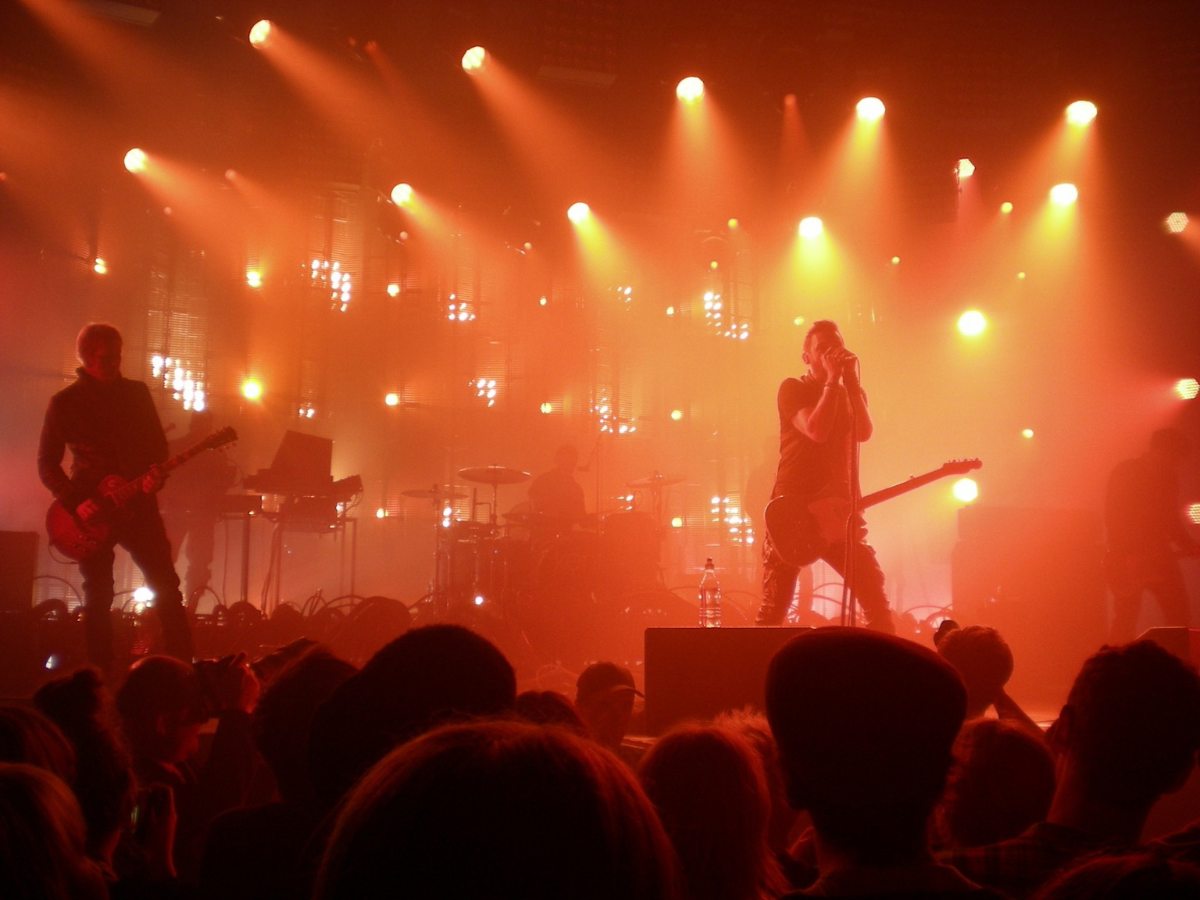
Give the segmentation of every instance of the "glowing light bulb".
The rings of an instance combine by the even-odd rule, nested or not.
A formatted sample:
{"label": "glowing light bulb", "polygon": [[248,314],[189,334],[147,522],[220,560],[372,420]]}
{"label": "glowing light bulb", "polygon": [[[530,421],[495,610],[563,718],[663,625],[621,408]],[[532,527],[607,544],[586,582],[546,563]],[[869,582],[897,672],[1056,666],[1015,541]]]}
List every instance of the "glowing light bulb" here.
{"label": "glowing light bulb", "polygon": [[245,276],[246,284],[250,287],[256,289],[261,288],[263,281],[262,275],[260,271],[255,269],[247,269]]}
{"label": "glowing light bulb", "polygon": [[134,147],[127,152],[124,157],[124,167],[130,172],[136,174],[142,173],[146,170],[148,161],[147,154],[139,148]]}
{"label": "glowing light bulb", "polygon": [[248,38],[251,45],[257,48],[265,46],[271,36],[272,28],[272,23],[266,19],[260,19],[249,29]]}
{"label": "glowing light bulb", "polygon": [[97,257],[93,263],[93,270],[97,275],[107,275],[108,269],[106,261],[102,258]]}
{"label": "glowing light bulb", "polygon": [[1200,393],[1200,382],[1195,378],[1184,378],[1176,382],[1175,391],[1179,398],[1185,400],[1194,400]]}
{"label": "glowing light bulb", "polygon": [[1174,234],[1182,233],[1187,228],[1189,220],[1185,212],[1173,212],[1164,219],[1165,228],[1168,232]]}
{"label": "glowing light bulb", "polygon": [[987,319],[983,312],[976,310],[967,310],[958,318],[957,327],[960,333],[967,337],[975,337],[981,335],[987,328]]}
{"label": "glowing light bulb", "polygon": [[388,283],[386,290],[388,296],[394,298],[400,294],[400,285],[397,283]]}
{"label": "glowing light bulb", "polygon": [[260,381],[253,377],[249,377],[243,380],[241,387],[241,392],[243,397],[249,400],[256,401],[262,398],[263,392],[263,387]]}
{"label": "glowing light bulb", "polygon": [[1028,440],[1032,439],[1034,436],[1034,430],[1028,427],[1023,429],[1021,433],[1022,437]]}
{"label": "glowing light bulb", "polygon": [[824,229],[823,222],[819,217],[813,216],[807,216],[800,221],[798,228],[798,232],[801,237],[807,239],[814,239],[822,234]]}
{"label": "glowing light bulb", "polygon": [[865,97],[856,103],[856,116],[860,121],[869,122],[875,122],[882,118],[885,112],[885,105],[878,97]]}
{"label": "glowing light bulb", "polygon": [[1065,114],[1068,122],[1073,125],[1080,126],[1085,126],[1091,123],[1097,116],[1097,107],[1093,102],[1085,100],[1077,100],[1066,107]]}
{"label": "glowing light bulb", "polygon": [[570,205],[567,211],[567,216],[570,221],[575,224],[580,224],[587,220],[591,214],[589,204],[579,201]]}
{"label": "glowing light bulb", "polygon": [[704,91],[704,83],[699,77],[693,76],[689,76],[684,78],[678,82],[676,89],[676,95],[679,100],[686,103],[695,103],[703,97]]}
{"label": "glowing light bulb", "polygon": [[1000,207],[1000,212],[1005,215],[1011,214],[1014,208],[1013,203],[1009,201],[1004,201]]}
{"label": "glowing light bulb", "polygon": [[677,422],[682,420],[684,416],[682,409],[673,409],[670,414],[670,417],[672,420]]}
{"label": "glowing light bulb", "polygon": [[979,495],[979,490],[978,485],[974,479],[970,478],[961,478],[955,482],[952,488],[953,497],[963,503],[970,503],[975,501]]}
{"label": "glowing light bulb", "polygon": [[410,184],[401,182],[395,185],[390,192],[390,197],[393,203],[398,206],[402,206],[407,204],[413,199],[414,191]]}
{"label": "glowing light bulb", "polygon": [[1060,183],[1051,188],[1049,194],[1051,202],[1060,207],[1066,207],[1074,204],[1078,198],[1078,190],[1074,184],[1068,183]]}
{"label": "glowing light bulb", "polygon": [[972,161],[968,158],[962,158],[957,162],[956,171],[959,179],[967,179],[974,175],[976,168]]}
{"label": "glowing light bulb", "polygon": [[399,405],[400,399],[399,394],[395,392],[390,392],[385,395],[384,401],[386,406],[395,407]]}
{"label": "glowing light bulb", "polygon": [[486,52],[483,47],[478,45],[470,48],[464,53],[461,60],[461,64],[464,71],[471,72],[480,70],[484,65],[486,61]]}

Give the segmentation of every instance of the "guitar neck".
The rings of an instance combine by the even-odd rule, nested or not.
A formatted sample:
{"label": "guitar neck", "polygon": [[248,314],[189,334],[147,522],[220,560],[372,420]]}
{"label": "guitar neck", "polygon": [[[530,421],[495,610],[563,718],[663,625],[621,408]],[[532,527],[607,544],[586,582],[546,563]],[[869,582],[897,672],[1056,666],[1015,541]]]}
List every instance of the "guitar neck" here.
{"label": "guitar neck", "polygon": [[859,509],[865,509],[891,499],[935,481],[952,473],[943,467],[932,471],[912,477],[892,486],[876,491],[861,498],[858,505]]}
{"label": "guitar neck", "polygon": [[[195,445],[159,464],[159,468],[164,472],[169,472],[183,464],[210,446],[206,441]],[[110,494],[111,499],[119,506],[125,504],[141,491],[141,480],[148,472],[128,481]]]}

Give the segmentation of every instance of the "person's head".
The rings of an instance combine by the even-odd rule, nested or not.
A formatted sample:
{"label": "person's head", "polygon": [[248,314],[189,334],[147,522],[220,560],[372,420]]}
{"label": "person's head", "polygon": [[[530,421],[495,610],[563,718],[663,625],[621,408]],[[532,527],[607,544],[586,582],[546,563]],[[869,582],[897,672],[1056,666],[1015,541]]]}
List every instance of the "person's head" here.
{"label": "person's head", "polygon": [[954,745],[954,761],[937,817],[941,840],[948,846],[959,848],[992,844],[1018,835],[1031,825],[1046,818],[1055,789],[1055,766],[1053,758],[1045,742],[1013,723],[994,719],[980,719],[965,724]]}
{"label": "person's head", "polygon": [[567,696],[557,691],[538,691],[530,690],[519,693],[515,698],[514,711],[516,716],[525,721],[537,724],[563,727],[580,736],[587,736],[587,729],[575,708]]}
{"label": "person's head", "polygon": [[804,338],[802,358],[814,376],[825,379],[830,373],[826,363],[826,356],[832,350],[839,350],[845,347],[843,338],[836,323],[830,320],[818,320],[811,325]]}
{"label": "person's head", "polygon": [[650,803],[631,774],[611,754],[563,730],[498,720],[443,726],[394,750],[369,772],[348,799],[337,818],[320,867],[314,896],[319,900],[366,899],[399,897],[488,897],[494,900],[539,900],[562,897],[643,900],[678,897],[673,852]]}
{"label": "person's head", "polygon": [[554,458],[554,468],[564,473],[573,475],[577,467],[579,456],[578,451],[573,445],[563,445],[556,450]]}
{"label": "person's head", "polygon": [[104,323],[89,323],[79,333],[76,340],[76,352],[85,372],[92,377],[100,381],[111,381],[119,377],[122,358],[122,338],[120,333],[114,326]]}
{"label": "person's head", "polygon": [[793,808],[809,810],[821,841],[863,864],[906,863],[925,851],[925,823],[942,790],[951,760],[951,748],[965,715],[965,690],[953,667],[931,650],[898,637],[858,629],[826,627],[793,638],[771,659],[766,682],[767,715],[778,745],[785,781]]}
{"label": "person's head", "polygon": [[589,664],[577,678],[575,707],[592,737],[606,747],[616,748],[625,736],[632,716],[635,696],[639,696],[632,673],[628,669],[613,662],[603,661]]}
{"label": "person's head", "polygon": [[780,763],[778,750],[765,715],[760,711],[748,707],[738,710],[725,712],[715,718],[714,724],[732,730],[746,739],[759,755],[767,781],[768,789],[771,799],[771,813],[768,829],[768,840],[772,847],[780,852],[786,852],[792,828],[797,818],[795,811],[789,806]]}
{"label": "person's head", "polygon": [[5,900],[97,900],[109,896],[98,864],[86,856],[84,822],[77,802],[67,785],[55,775],[32,765],[17,763],[0,763],[0,882]]}
{"label": "person's head", "polygon": [[771,804],[766,776],[759,756],[749,742],[730,729],[701,725],[686,725],[672,731],[658,739],[639,765],[639,777],[679,856],[690,900],[758,898],[768,891],[773,895],[780,892],[782,878],[767,838]]}
{"label": "person's head", "polygon": [[947,631],[937,646],[937,650],[959,672],[967,692],[967,717],[972,718],[980,716],[993,704],[1013,673],[1014,661],[1010,647],[996,629],[986,626],[972,625]]}
{"label": "person's head", "polygon": [[192,665],[168,656],[148,656],[134,663],[116,697],[122,728],[136,758],[168,764],[177,764],[194,755],[199,748],[199,731],[208,717],[208,708],[200,678]]}
{"label": "person's head", "polygon": [[1150,455],[1171,466],[1177,466],[1185,460],[1190,450],[1190,442],[1184,432],[1177,428],[1168,427],[1159,429],[1152,433],[1149,445]]}
{"label": "person's head", "polygon": [[319,797],[326,805],[337,801],[365,771],[396,746],[444,722],[511,712],[516,694],[515,672],[501,651],[487,639],[458,625],[433,625],[410,630],[381,648],[360,671],[339,686],[319,709],[313,721],[309,747],[310,771]]}
{"label": "person's head", "polygon": [[1144,900],[1151,897],[1160,900],[1195,900],[1200,897],[1200,867],[1189,862],[1167,858],[1146,851],[1137,851],[1124,854],[1107,854],[1089,858],[1081,864],[1062,871],[1040,889],[1035,896],[1038,900]]}
{"label": "person's head", "polygon": [[55,723],[36,709],[14,704],[2,704],[0,708],[0,761],[30,764],[51,772],[69,784],[73,782],[76,770],[76,755],[69,741]]}
{"label": "person's head", "polygon": [[1132,811],[1146,808],[1161,795],[1179,788],[1193,767],[1200,744],[1200,678],[1195,669],[1154,642],[1143,640],[1120,646],[1103,648],[1086,661],[1070,689],[1066,704],[1048,734],[1053,747],[1080,778],[1094,800]]}

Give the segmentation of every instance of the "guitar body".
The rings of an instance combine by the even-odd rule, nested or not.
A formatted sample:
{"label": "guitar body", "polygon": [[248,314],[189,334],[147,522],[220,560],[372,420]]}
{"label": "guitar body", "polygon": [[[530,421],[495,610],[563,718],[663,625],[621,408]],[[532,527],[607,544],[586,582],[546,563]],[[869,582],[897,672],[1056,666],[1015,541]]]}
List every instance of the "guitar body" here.
{"label": "guitar body", "polygon": [[811,500],[797,497],[781,496],[771,501],[765,511],[766,528],[775,552],[789,565],[799,567],[810,565],[818,559],[823,549],[844,538],[849,508],[848,501],[835,497],[821,497]]}

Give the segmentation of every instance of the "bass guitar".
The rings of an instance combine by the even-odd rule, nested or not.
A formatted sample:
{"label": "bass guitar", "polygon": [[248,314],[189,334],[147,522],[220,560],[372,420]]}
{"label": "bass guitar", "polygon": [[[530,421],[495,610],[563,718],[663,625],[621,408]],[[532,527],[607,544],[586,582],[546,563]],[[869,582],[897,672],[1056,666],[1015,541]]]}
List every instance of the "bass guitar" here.
{"label": "bass guitar", "polygon": [[[789,565],[800,567],[808,565],[818,559],[822,549],[845,538],[850,506],[849,500],[838,497],[797,498],[784,495],[770,501],[765,511],[766,531],[776,551]],[[863,510],[950,475],[961,475],[981,467],[980,459],[960,459],[946,462],[939,468],[867,495],[859,500],[858,511]]]}
{"label": "bass guitar", "polygon": [[[127,481],[113,474],[102,480],[96,497],[102,509],[101,513],[85,522],[58,500],[52,503],[46,515],[46,526],[50,545],[75,562],[84,560],[102,548],[111,545],[113,530],[121,522],[123,513],[132,499],[142,492],[142,480],[147,473]],[[238,439],[233,427],[226,427],[208,436],[198,443],[159,465],[159,469],[165,474],[185,463],[205,450],[219,448]]]}

